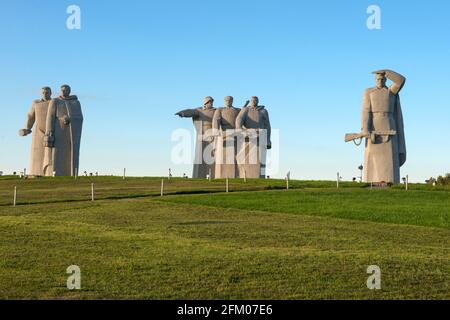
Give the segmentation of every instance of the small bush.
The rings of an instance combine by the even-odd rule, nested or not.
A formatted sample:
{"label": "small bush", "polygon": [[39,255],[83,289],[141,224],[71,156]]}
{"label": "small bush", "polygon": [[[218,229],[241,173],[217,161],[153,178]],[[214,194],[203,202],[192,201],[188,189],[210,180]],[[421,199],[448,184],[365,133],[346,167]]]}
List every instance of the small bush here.
{"label": "small bush", "polygon": [[436,181],[438,185],[441,185],[446,186],[450,185],[450,173],[448,173],[444,176],[439,176]]}

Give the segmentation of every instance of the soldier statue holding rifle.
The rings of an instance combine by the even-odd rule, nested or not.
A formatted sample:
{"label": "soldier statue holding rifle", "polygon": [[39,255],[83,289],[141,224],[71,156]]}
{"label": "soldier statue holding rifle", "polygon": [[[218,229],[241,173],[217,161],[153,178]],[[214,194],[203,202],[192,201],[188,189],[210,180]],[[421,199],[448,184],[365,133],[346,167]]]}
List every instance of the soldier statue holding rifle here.
{"label": "soldier statue holding rifle", "polygon": [[[376,86],[366,90],[363,97],[362,116],[362,126],[361,133],[357,134],[347,134],[345,138],[345,142],[352,141],[361,143],[361,139],[365,138],[365,164],[364,181],[377,183],[382,182],[400,183],[400,168],[406,161],[406,151],[404,129],[402,111],[400,103],[399,93],[405,84],[406,79],[401,75],[391,70],[380,70],[374,72],[376,81]],[[389,87],[386,86],[387,78],[394,83]]]}

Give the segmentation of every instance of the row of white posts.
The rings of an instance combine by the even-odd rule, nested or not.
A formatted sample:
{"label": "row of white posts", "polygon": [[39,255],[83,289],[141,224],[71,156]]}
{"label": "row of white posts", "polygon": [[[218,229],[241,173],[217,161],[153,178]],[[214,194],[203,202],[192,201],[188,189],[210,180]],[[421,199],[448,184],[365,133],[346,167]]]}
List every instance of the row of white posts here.
{"label": "row of white posts", "polygon": [[[13,206],[15,207],[17,203],[17,190],[18,192],[17,186],[14,186],[13,201]],[[91,182],[91,201],[95,201],[95,184]],[[162,179],[161,181],[161,185],[160,194],[162,198],[164,195],[164,179]],[[225,184],[225,189],[226,193],[229,193],[229,180],[227,177],[225,180],[226,186]],[[289,190],[290,186],[289,187],[290,178],[288,174],[285,179],[286,181],[286,189]],[[409,188],[409,177],[407,174],[405,184],[405,190],[407,191]],[[339,173],[337,173],[337,188],[339,188],[341,178]],[[124,171],[124,175],[123,179],[125,179],[125,168]],[[246,183],[245,175],[244,177],[245,181]]]}

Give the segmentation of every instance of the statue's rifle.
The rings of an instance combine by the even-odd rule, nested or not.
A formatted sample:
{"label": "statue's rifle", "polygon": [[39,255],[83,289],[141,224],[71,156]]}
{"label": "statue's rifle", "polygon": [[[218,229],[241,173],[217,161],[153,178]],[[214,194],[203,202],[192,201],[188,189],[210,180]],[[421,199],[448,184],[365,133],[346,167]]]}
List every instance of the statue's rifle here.
{"label": "statue's rifle", "polygon": [[345,142],[349,142],[352,141],[358,146],[362,143],[362,139],[365,138],[370,139],[372,143],[375,143],[376,141],[377,136],[381,136],[383,137],[390,136],[394,136],[398,133],[394,130],[387,130],[383,131],[377,130],[369,133],[347,133],[345,136]]}

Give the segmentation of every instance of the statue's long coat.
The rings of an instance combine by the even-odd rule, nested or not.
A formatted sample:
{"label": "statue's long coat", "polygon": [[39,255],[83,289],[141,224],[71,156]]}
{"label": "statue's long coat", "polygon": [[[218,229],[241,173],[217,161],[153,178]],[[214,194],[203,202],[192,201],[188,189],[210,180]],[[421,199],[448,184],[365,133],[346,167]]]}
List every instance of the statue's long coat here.
{"label": "statue's long coat", "polygon": [[[267,144],[270,143],[271,127],[268,113],[264,106],[258,106],[256,107],[246,107],[242,108],[236,119],[236,129],[245,129],[242,134],[248,138],[245,138],[244,143],[238,142],[238,149],[237,160],[240,177],[255,178],[265,178],[266,168],[266,162]],[[266,136],[261,135],[262,130],[266,130]],[[251,136],[256,136],[256,139],[252,139]]]}
{"label": "statue's long coat", "polygon": [[[54,99],[50,102],[47,116],[46,129],[46,135],[50,132],[54,132],[55,142],[54,148],[46,148],[46,153],[44,165],[44,171],[46,176],[52,176],[54,172],[56,176],[73,176],[79,168],[79,154],[83,121],[83,117],[80,103],[75,95],[67,98],[61,97]],[[65,117],[70,120],[70,124],[64,124]]]}
{"label": "statue's long coat", "polygon": [[32,105],[27,117],[25,128],[33,131],[32,136],[31,153],[30,162],[30,166],[28,174],[32,176],[43,176],[44,174],[43,167],[45,150],[44,145],[44,139],[46,128],[46,123],[47,113],[48,107],[50,100],[46,101],[46,100],[41,99],[39,100],[35,100]]}
{"label": "statue's long coat", "polygon": [[215,177],[214,145],[214,140],[212,136],[208,139],[207,134],[212,134],[212,123],[214,114],[216,110],[215,108],[205,108],[201,108],[181,110],[180,112],[183,117],[191,117],[193,121],[196,132],[196,137],[195,156],[193,168],[193,178],[206,178],[211,172],[211,178]]}
{"label": "statue's long coat", "polygon": [[363,97],[362,118],[362,131],[365,132],[395,130],[398,134],[388,137],[378,137],[374,144],[370,139],[366,139],[365,152],[365,166],[364,181],[369,182],[385,182],[400,183],[400,168],[406,161],[406,149],[403,118],[399,95],[394,93],[388,87],[380,88],[375,88],[366,89]]}
{"label": "statue's long coat", "polygon": [[239,177],[238,167],[236,162],[237,146],[237,139],[234,131],[236,124],[236,119],[240,111],[240,108],[228,107],[218,108],[214,114],[213,123],[213,129],[218,131],[218,135],[215,140],[216,147],[215,148],[215,178],[235,178]]}

